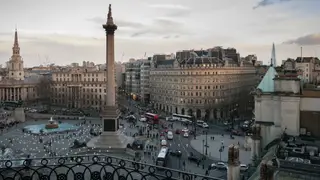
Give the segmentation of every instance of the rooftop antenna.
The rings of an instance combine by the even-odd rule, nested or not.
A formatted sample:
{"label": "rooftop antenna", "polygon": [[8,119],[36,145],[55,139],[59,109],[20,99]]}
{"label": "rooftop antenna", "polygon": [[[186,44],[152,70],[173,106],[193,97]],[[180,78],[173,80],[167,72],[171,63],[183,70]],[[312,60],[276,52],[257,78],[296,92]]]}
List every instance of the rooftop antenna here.
{"label": "rooftop antenna", "polygon": [[124,53],[123,51],[121,58],[121,62],[123,62]]}

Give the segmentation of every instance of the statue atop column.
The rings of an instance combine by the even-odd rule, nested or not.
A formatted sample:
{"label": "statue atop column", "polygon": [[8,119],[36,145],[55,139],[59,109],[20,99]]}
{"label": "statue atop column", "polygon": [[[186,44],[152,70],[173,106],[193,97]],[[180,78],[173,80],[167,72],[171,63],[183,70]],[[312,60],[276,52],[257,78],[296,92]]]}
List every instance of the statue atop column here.
{"label": "statue atop column", "polygon": [[111,18],[112,18],[112,13],[111,4],[109,4],[108,18],[108,19]]}

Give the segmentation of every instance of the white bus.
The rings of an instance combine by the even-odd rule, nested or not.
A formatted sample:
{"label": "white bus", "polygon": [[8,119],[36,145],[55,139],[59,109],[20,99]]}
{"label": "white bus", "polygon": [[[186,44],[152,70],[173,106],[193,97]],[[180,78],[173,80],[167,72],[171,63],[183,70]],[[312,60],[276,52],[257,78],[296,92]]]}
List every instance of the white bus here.
{"label": "white bus", "polygon": [[185,121],[192,122],[192,117],[188,115],[174,114],[172,115],[172,119],[179,121]]}
{"label": "white bus", "polygon": [[161,166],[165,167],[167,162],[168,155],[168,151],[169,152],[167,147],[163,147],[161,148],[156,160],[156,164],[157,166]]}

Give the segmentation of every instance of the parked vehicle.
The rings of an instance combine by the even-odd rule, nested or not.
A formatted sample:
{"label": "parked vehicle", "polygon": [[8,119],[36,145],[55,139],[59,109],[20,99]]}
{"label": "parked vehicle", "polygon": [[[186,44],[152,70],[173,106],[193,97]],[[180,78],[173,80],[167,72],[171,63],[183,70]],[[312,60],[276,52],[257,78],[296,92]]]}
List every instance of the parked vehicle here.
{"label": "parked vehicle", "polygon": [[223,162],[217,162],[219,163],[214,163],[209,166],[209,169],[214,169],[223,170],[227,170],[228,168],[227,164],[226,164]]}
{"label": "parked vehicle", "polygon": [[174,151],[170,151],[170,155],[178,157],[181,157],[182,153],[180,150],[176,150]]}
{"label": "parked vehicle", "polygon": [[183,136],[183,137],[188,138],[189,136],[189,135],[186,131]]}
{"label": "parked vehicle", "polygon": [[200,163],[201,162],[200,158],[197,157],[191,154],[188,156],[188,160],[189,160],[196,163]]}
{"label": "parked vehicle", "polygon": [[168,131],[167,134],[167,138],[168,140],[172,140],[173,139],[173,135],[172,131]]}
{"label": "parked vehicle", "polygon": [[248,165],[244,164],[240,164],[240,170],[241,172],[245,172],[249,169]]}

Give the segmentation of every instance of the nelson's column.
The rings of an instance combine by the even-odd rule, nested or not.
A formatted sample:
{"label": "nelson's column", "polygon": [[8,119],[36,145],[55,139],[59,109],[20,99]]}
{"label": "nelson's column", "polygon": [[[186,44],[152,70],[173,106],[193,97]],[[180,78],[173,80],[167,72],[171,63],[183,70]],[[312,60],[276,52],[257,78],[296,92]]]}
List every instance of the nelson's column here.
{"label": "nelson's column", "polygon": [[106,50],[107,84],[107,91],[106,106],[103,113],[101,114],[102,120],[102,133],[101,135],[90,140],[87,145],[90,148],[98,150],[107,150],[107,152],[115,152],[124,151],[128,143],[132,143],[132,138],[124,135],[119,129],[118,112],[116,102],[116,91],[114,69],[114,34],[117,29],[117,25],[113,21],[111,6],[111,3],[109,6],[109,10],[108,14],[107,23],[102,25],[105,30],[106,34]]}

